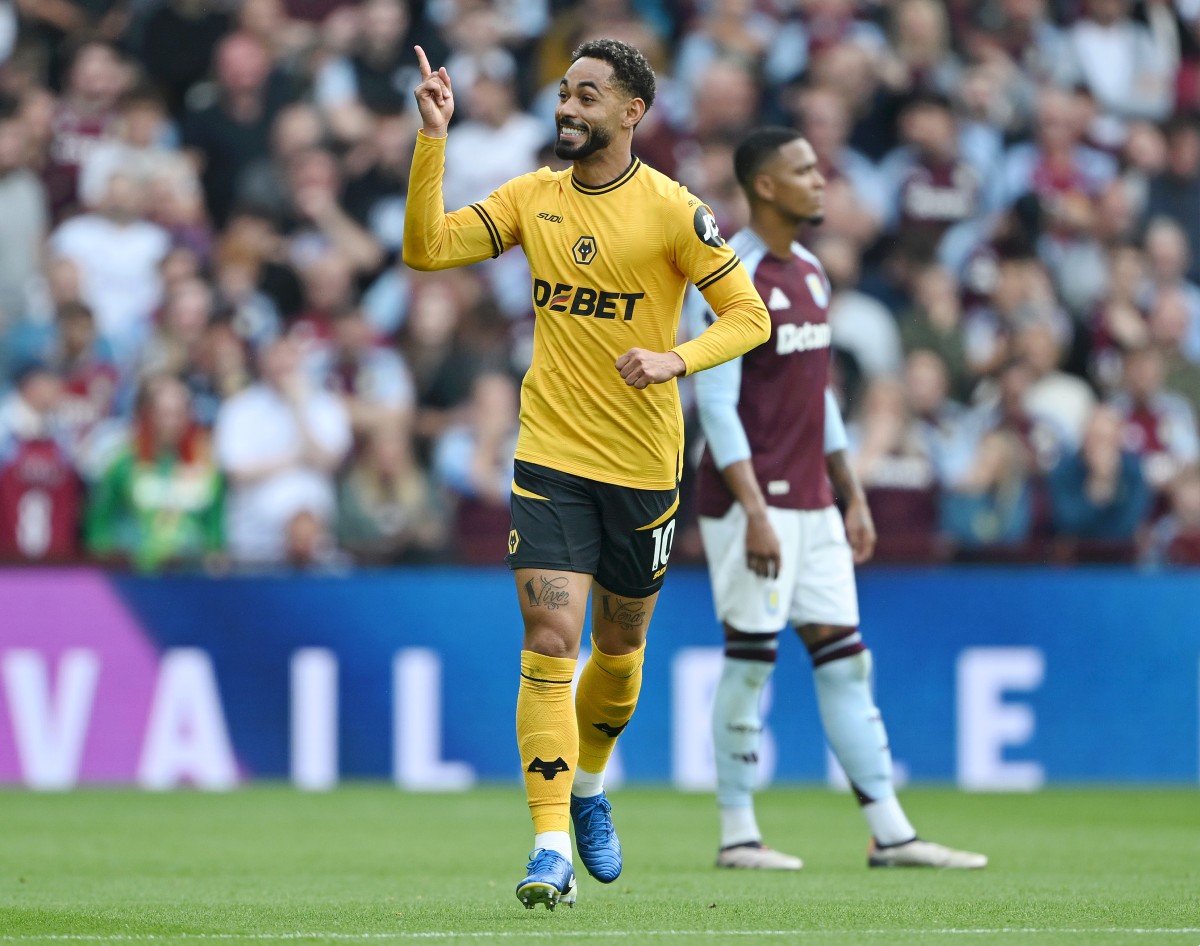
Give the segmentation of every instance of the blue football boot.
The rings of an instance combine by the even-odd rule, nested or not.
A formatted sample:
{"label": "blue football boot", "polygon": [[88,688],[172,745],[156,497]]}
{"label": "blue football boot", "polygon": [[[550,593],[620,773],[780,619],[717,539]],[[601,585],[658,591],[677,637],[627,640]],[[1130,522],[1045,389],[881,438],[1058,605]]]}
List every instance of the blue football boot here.
{"label": "blue football boot", "polygon": [[576,898],[576,879],[572,866],[568,860],[554,851],[539,848],[531,852],[526,877],[516,886],[516,896],[529,910],[542,903],[551,911],[561,902],[573,908]]}
{"label": "blue football boot", "polygon": [[570,808],[575,834],[576,845],[580,859],[590,875],[602,883],[611,883],[620,875],[622,868],[622,850],[612,822],[611,806],[602,790],[598,795],[584,798],[571,797]]}

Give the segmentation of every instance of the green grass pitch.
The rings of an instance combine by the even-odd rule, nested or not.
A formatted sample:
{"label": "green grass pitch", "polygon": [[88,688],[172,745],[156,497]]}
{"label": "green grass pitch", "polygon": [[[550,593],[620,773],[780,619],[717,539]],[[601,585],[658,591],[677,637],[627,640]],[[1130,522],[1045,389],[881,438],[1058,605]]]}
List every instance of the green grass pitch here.
{"label": "green grass pitch", "polygon": [[92,790],[66,794],[0,793],[0,944],[35,944],[380,943],[729,944],[804,944],[808,946],[883,946],[985,944],[1100,946],[1200,945],[1200,794],[1194,789],[1051,790],[1031,795],[982,795],[913,787],[902,795],[913,820],[929,838],[988,852],[993,863],[986,871],[966,873],[866,869],[864,826],[850,797],[814,788],[779,788],[760,795],[760,820],[770,844],[805,857],[805,870],[787,875],[716,870],[714,802],[710,796],[634,787],[611,794],[625,853],[625,873],[609,887],[582,876],[576,909],[526,911],[514,897],[532,835],[519,787],[491,787],[454,795],[413,795],[382,785],[357,785],[308,796],[283,786],[254,787],[223,795]]}

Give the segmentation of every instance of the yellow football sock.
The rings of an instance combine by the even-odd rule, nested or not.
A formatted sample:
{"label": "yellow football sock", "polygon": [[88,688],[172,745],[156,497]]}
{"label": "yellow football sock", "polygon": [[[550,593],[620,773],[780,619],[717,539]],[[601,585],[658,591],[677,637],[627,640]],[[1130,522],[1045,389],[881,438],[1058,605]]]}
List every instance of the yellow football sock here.
{"label": "yellow football sock", "polygon": [[603,653],[593,639],[591,656],[581,674],[576,694],[575,706],[578,729],[579,754],[578,763],[580,768],[591,773],[603,773],[613,750],[616,738],[632,717],[641,687],[645,644],[632,653],[616,656]]}
{"label": "yellow football sock", "polygon": [[571,686],[577,660],[570,658],[556,658],[523,649],[521,653],[521,675],[516,714],[517,735],[528,801],[535,832],[569,831],[569,796],[578,756],[578,734],[572,702]]}

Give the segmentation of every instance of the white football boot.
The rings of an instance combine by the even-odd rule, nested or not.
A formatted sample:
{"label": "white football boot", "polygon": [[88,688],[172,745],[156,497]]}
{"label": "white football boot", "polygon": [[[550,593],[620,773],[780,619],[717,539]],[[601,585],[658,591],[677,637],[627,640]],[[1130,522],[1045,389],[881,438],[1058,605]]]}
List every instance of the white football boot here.
{"label": "white football boot", "polygon": [[719,850],[716,862],[717,867],[731,868],[775,870],[800,870],[804,864],[800,858],[777,851],[756,842],[723,848]]}
{"label": "white football boot", "polygon": [[950,869],[980,869],[987,866],[988,858],[982,854],[950,848],[943,845],[916,838],[910,842],[880,848],[873,839],[869,849],[868,866],[873,867],[926,867]]}

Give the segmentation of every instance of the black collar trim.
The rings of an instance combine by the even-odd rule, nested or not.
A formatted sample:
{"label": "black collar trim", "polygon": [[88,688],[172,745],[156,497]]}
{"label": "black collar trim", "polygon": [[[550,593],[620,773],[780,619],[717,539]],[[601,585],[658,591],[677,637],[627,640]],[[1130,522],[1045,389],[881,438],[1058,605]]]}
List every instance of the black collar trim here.
{"label": "black collar trim", "polygon": [[633,156],[629,165],[616,179],[606,184],[594,187],[583,184],[576,179],[572,172],[571,181],[576,190],[588,195],[598,195],[608,193],[618,188],[633,178],[642,163],[639,158]]}

